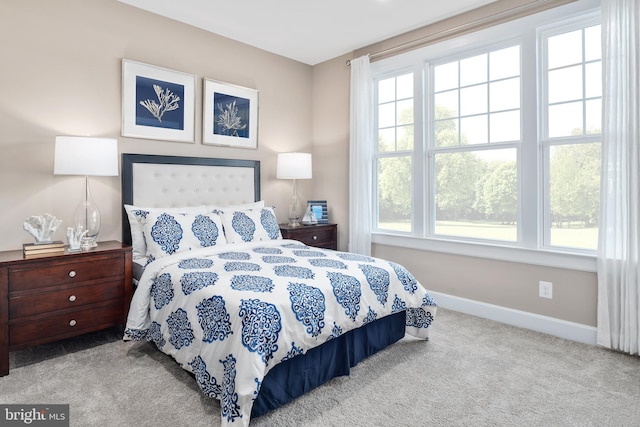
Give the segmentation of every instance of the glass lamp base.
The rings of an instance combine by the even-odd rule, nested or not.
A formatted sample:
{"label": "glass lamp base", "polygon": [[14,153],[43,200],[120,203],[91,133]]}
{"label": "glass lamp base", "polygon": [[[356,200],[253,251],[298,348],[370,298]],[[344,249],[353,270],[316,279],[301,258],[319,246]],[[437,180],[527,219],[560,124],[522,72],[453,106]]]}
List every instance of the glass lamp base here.
{"label": "glass lamp base", "polygon": [[301,211],[299,198],[297,192],[297,183],[295,179],[293,179],[293,192],[291,197],[289,201],[289,207],[288,218],[289,222],[288,225],[292,227],[296,227],[301,225],[300,223]]}
{"label": "glass lamp base", "polygon": [[85,192],[84,197],[75,211],[74,216],[74,229],[80,233],[86,230],[86,234],[81,241],[81,246],[83,250],[88,250],[85,248],[93,248],[97,246],[96,239],[100,231],[101,221],[101,217],[99,209],[92,199],[88,183],[85,176]]}

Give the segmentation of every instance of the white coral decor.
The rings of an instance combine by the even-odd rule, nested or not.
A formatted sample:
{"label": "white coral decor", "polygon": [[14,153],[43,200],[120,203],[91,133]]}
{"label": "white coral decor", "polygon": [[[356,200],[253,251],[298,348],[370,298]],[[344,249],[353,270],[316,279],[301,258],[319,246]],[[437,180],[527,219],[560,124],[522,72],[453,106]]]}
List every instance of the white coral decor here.
{"label": "white coral decor", "polygon": [[26,219],[23,226],[24,230],[30,234],[35,238],[37,243],[46,243],[51,242],[51,237],[62,222],[62,220],[58,220],[55,216],[47,213],[43,215],[32,216]]}

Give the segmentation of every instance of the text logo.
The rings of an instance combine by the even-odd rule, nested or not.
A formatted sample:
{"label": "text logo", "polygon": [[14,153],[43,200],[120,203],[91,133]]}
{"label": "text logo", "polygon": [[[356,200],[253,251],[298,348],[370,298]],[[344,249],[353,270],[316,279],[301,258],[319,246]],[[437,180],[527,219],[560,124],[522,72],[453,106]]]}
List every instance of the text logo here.
{"label": "text logo", "polygon": [[56,427],[69,427],[69,404],[64,404],[45,405],[43,404],[16,404],[4,405],[0,404],[0,427],[21,426]]}

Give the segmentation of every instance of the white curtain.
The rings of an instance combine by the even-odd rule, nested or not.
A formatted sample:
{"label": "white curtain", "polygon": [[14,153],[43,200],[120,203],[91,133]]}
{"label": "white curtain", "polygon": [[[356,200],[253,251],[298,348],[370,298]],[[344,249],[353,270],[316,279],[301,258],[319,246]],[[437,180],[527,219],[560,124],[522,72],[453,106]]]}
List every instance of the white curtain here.
{"label": "white curtain", "polygon": [[640,71],[640,0],[602,0],[603,68],[603,123],[600,224],[598,259],[598,315],[597,340],[600,345],[632,354],[639,354],[640,322],[640,294],[639,290],[640,268],[639,262],[640,216],[640,90],[638,82]]}
{"label": "white curtain", "polygon": [[372,165],[373,143],[372,137],[373,115],[372,94],[373,90],[369,59],[368,55],[350,61],[351,75],[350,98],[350,148],[349,171],[349,251],[364,255],[370,255],[371,251],[372,198]]}

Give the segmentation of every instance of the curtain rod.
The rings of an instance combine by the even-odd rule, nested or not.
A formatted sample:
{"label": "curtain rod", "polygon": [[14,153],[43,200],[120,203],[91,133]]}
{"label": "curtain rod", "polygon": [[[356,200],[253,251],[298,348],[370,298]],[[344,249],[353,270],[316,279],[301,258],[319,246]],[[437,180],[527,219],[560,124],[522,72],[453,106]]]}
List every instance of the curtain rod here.
{"label": "curtain rod", "polygon": [[[564,3],[568,3],[575,0],[560,2],[556,0],[535,0],[528,3],[513,7],[491,15],[481,18],[447,29],[386,49],[374,53],[369,55],[371,61],[385,57],[395,53],[400,53],[422,47],[434,41],[475,29],[488,24],[495,24],[504,18],[515,18],[518,13],[527,12],[547,3],[556,2],[560,4]],[[347,60],[345,65],[350,66],[351,60]]]}

